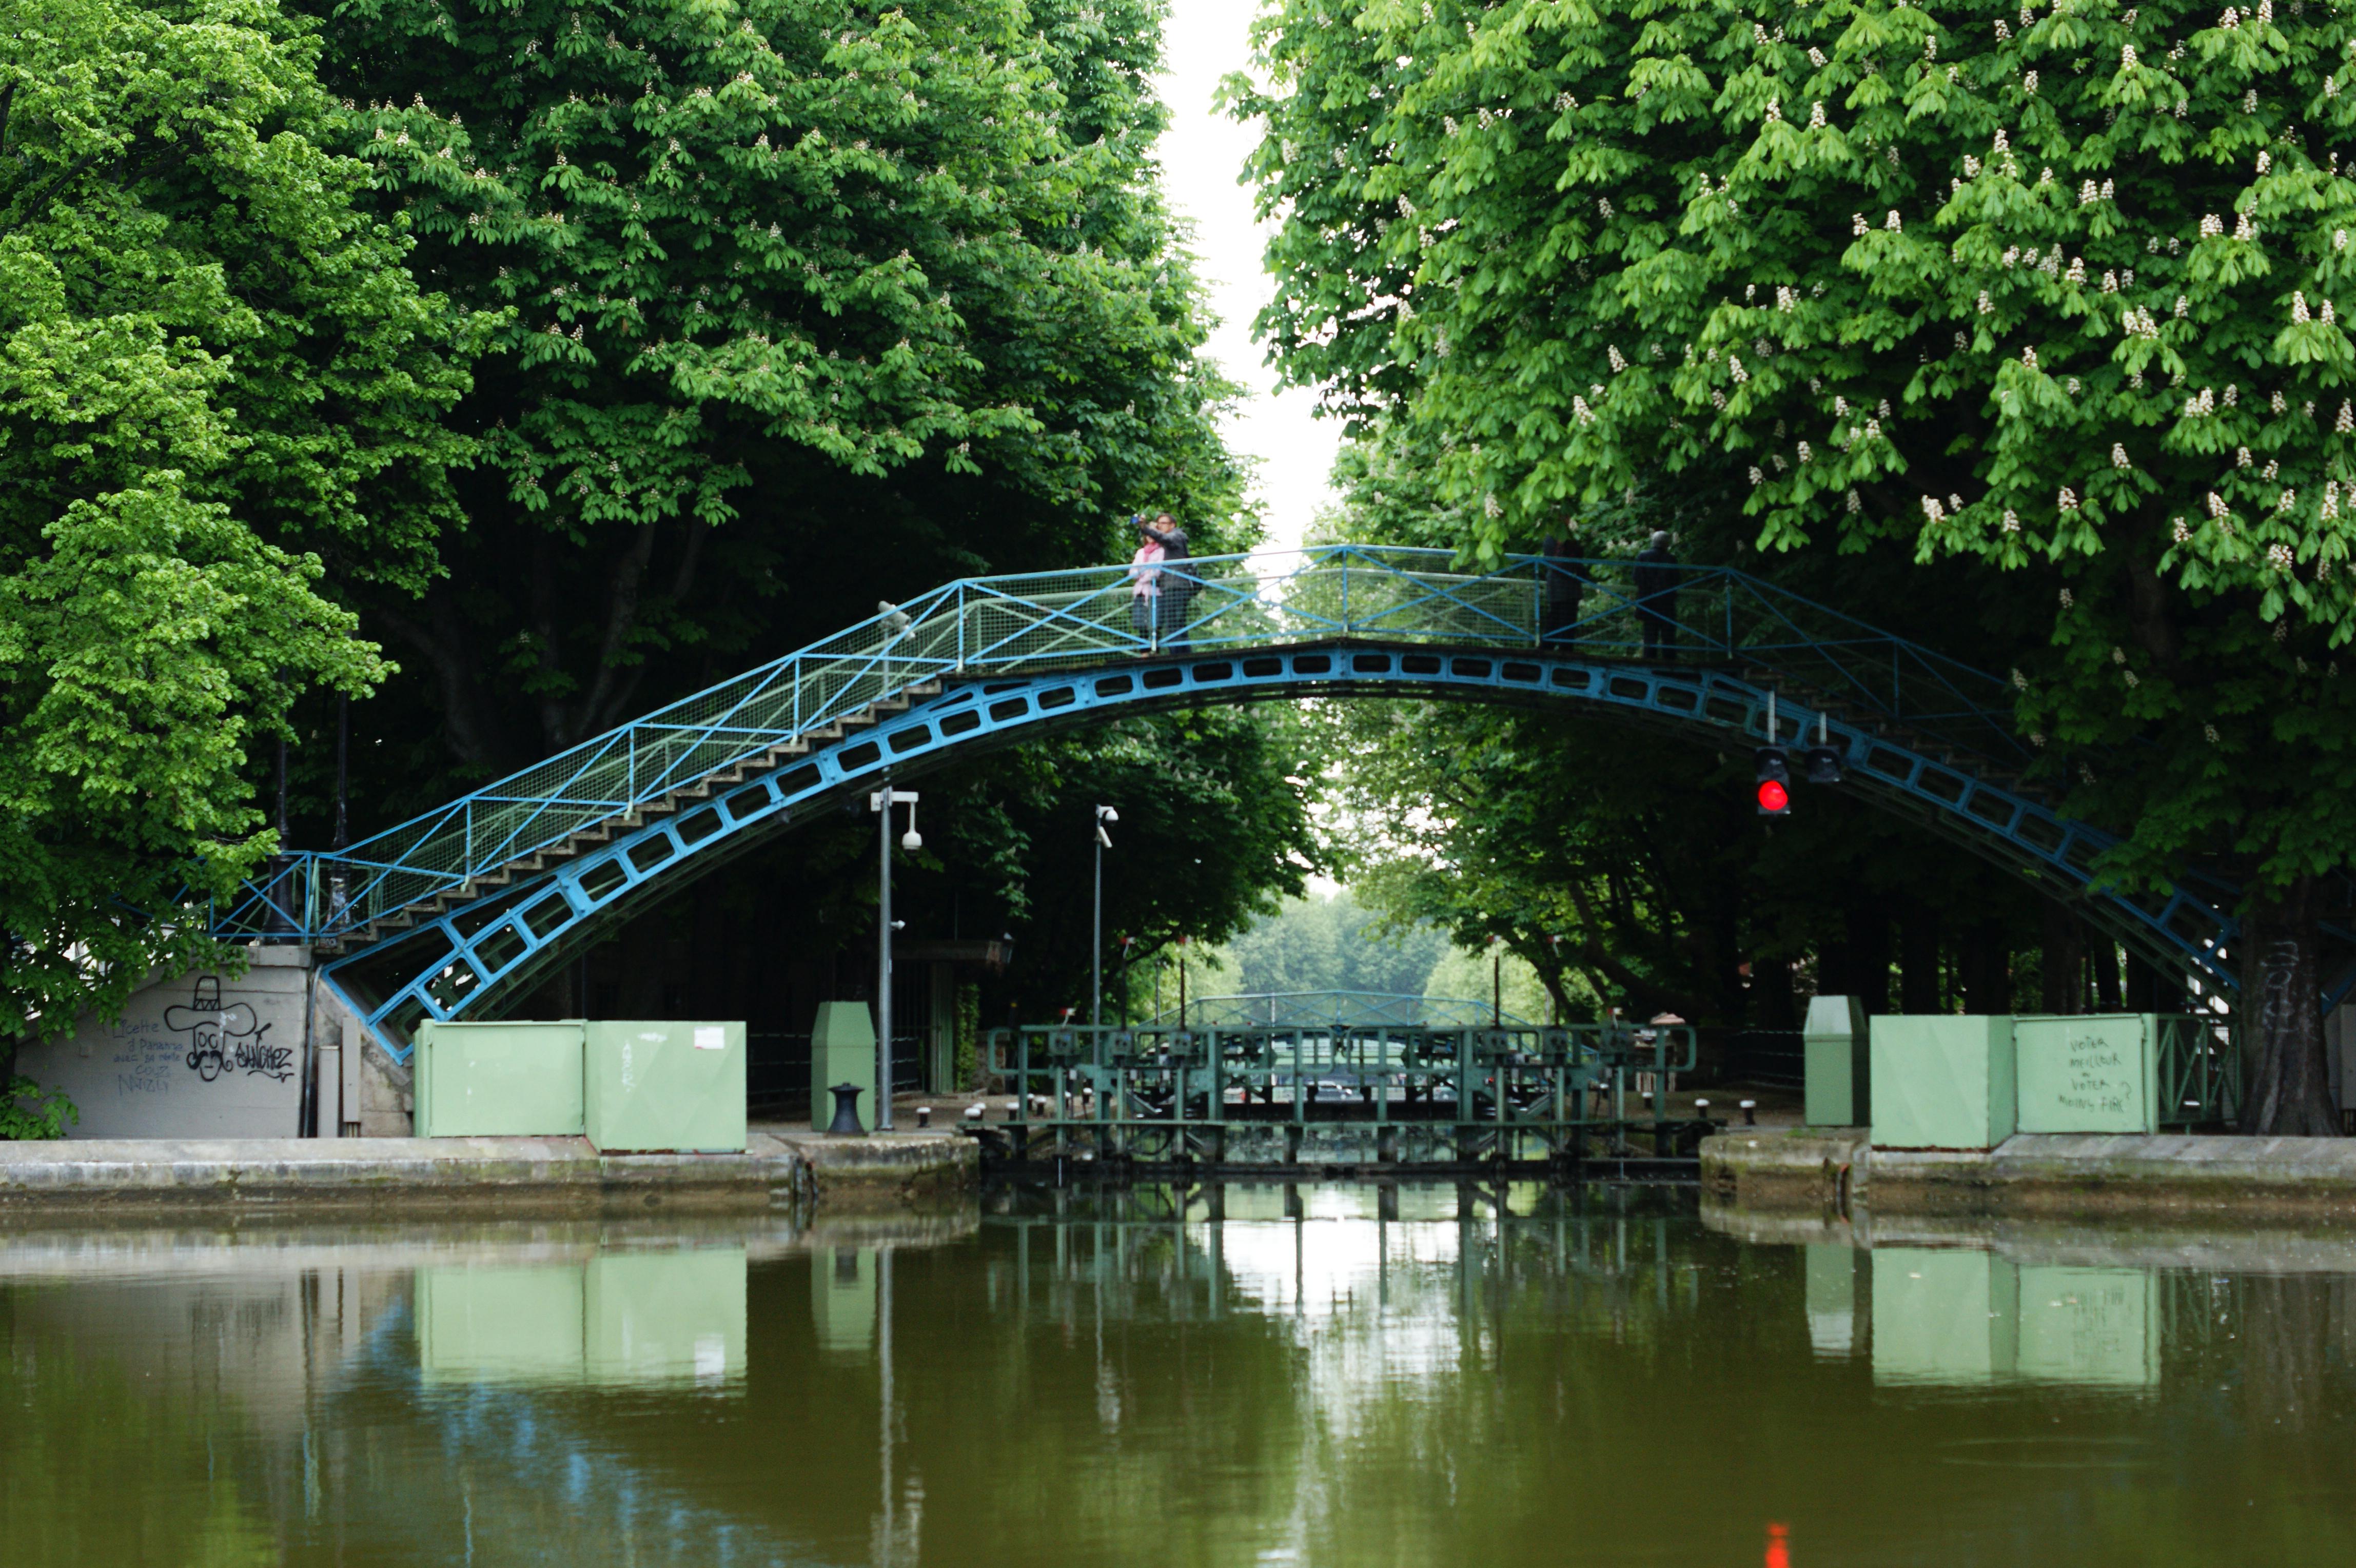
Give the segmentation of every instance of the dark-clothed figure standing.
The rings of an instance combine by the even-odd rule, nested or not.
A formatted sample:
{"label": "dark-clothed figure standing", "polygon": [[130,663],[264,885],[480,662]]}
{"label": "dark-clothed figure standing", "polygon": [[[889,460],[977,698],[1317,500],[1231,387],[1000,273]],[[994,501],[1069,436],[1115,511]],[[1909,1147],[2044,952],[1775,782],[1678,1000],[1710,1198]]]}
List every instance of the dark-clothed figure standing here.
{"label": "dark-clothed figure standing", "polygon": [[1644,628],[1644,658],[1647,662],[1674,661],[1676,647],[1676,596],[1679,581],[1675,558],[1668,549],[1670,534],[1665,531],[1655,532],[1646,549],[1635,556],[1634,588]]}
{"label": "dark-clothed figure standing", "polygon": [[1567,527],[1560,534],[1546,539],[1540,550],[1545,562],[1541,602],[1541,641],[1547,646],[1569,646],[1575,639],[1572,628],[1579,620],[1582,599],[1591,579],[1582,561],[1585,550],[1575,530]]}
{"label": "dark-clothed figure standing", "polygon": [[1190,542],[1185,530],[1166,511],[1158,515],[1151,526],[1152,537],[1161,544],[1163,553],[1160,604],[1160,645],[1164,648],[1187,649],[1190,643],[1185,630],[1190,618],[1192,601],[1201,583],[1192,568]]}

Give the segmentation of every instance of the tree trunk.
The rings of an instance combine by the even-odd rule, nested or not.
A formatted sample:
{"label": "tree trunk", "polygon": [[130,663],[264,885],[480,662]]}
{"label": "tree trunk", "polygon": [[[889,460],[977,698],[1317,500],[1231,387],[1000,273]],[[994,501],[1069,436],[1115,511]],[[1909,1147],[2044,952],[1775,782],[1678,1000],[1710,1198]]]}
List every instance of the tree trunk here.
{"label": "tree trunk", "polygon": [[2121,1009],[2119,955],[2115,942],[2107,936],[2098,934],[2089,950],[2089,960],[2094,977],[2096,1011],[2115,1014]]}
{"label": "tree trunk", "polygon": [[2318,972],[2319,929],[2316,880],[2308,875],[2276,891],[2254,895],[2245,916],[2240,946],[2241,993],[2245,1060],[2252,1070],[2240,1120],[2243,1132],[2260,1136],[2334,1136],[2340,1131],[2329,1091]]}
{"label": "tree trunk", "polygon": [[2041,908],[2042,923],[2040,965],[2042,1009],[2048,1014],[2074,1015],[2084,1012],[2083,987],[2083,931],[2075,915],[2062,904],[2048,899]]}
{"label": "tree trunk", "polygon": [[1911,1015],[1928,1015],[1944,1012],[1940,972],[1940,935],[1937,910],[1921,902],[1911,901],[1904,906],[1900,919],[1901,954],[1901,1012]]}
{"label": "tree trunk", "polygon": [[2127,961],[2126,1004],[2129,1011],[2167,1015],[2180,1014],[2187,1010],[2181,983],[2172,971],[2164,974],[2160,970],[2131,953]]}
{"label": "tree trunk", "polygon": [[1886,910],[1878,903],[1863,903],[1848,908],[1840,966],[1845,989],[1833,994],[1853,994],[1861,998],[1865,1012],[1871,1016],[1889,1012],[1890,924]]}
{"label": "tree trunk", "polygon": [[2008,953],[2001,926],[1982,923],[1968,929],[1965,935],[1962,957],[1965,1011],[1970,1015],[1997,1015],[2008,1014],[2013,1010]]}

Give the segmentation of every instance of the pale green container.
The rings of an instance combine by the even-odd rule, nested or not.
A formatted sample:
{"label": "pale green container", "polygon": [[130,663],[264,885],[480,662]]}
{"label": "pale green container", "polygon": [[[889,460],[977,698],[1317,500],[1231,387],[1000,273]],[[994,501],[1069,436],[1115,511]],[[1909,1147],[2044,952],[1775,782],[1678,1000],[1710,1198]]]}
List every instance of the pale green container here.
{"label": "pale green container", "polygon": [[584,1026],[581,1021],[455,1023],[427,1020],[419,1026],[414,1054],[414,1130],[417,1136],[579,1136],[585,1131],[582,1067]]}
{"label": "pale green container", "polygon": [[590,1142],[601,1152],[736,1153],[746,1147],[746,1029],[743,1022],[644,1021],[597,1021],[588,1023],[583,1070],[585,1130]]}
{"label": "pale green container", "polygon": [[1804,1039],[1804,1120],[1810,1126],[1851,1127],[1867,1125],[1870,1115],[1869,1026],[1861,998],[1821,995],[1811,1000],[1806,1016]]}
{"label": "pale green container", "polygon": [[2110,1015],[2026,1016],[2015,1020],[2014,1037],[2019,1080],[2018,1131],[2025,1133],[2152,1134],[2158,1131],[2158,1020],[2154,1015]]}
{"label": "pale green container", "polygon": [[2017,1090],[2011,1019],[2008,1015],[1895,1015],[1875,1018],[1870,1036],[1871,1138],[1876,1148],[1986,1150],[2001,1143],[2016,1131]]}
{"label": "pale green container", "polygon": [[863,1090],[855,1102],[862,1126],[872,1130],[876,1122],[876,1041],[873,1019],[865,1003],[830,1002],[819,1004],[813,1026],[811,1116],[812,1129],[823,1132],[830,1123],[833,1112],[832,1087],[848,1081]]}

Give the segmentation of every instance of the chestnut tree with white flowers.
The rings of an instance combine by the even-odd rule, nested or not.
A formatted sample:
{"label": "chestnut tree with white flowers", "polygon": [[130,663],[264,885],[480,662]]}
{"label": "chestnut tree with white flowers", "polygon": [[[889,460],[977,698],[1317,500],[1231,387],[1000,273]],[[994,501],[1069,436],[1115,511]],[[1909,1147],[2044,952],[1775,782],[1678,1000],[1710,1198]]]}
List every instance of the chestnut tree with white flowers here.
{"label": "chestnut tree with white flowers", "polygon": [[2073,811],[2133,832],[2107,875],[2159,883],[2196,864],[2232,872],[2248,886],[2236,961],[2255,1069],[2243,1125],[2267,1133],[2336,1133],[2323,1071],[2319,941],[2356,855],[2356,356],[2346,329],[2355,307],[2356,148],[2356,27],[2344,8],[2302,0],[2241,6],[2076,0],[2048,5],[1569,0],[1277,0],[1260,24],[1255,80],[1230,83],[1236,113],[1266,121],[1255,166],[1280,295],[1260,319],[1285,371],[1344,413],[1432,432],[1442,450],[1436,478],[1473,522],[1477,555],[1646,478],[1737,463],[1762,549],[1911,541],[1920,557],[1975,556],[2051,607],[2051,639],[2019,654],[2020,721],[2067,777]]}

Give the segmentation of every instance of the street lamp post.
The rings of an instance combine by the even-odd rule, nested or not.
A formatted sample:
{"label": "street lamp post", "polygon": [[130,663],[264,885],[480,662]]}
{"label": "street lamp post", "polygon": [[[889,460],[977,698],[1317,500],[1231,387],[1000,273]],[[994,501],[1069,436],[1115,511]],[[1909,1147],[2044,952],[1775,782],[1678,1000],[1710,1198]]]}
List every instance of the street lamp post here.
{"label": "street lamp post", "polygon": [[877,1130],[892,1131],[892,1029],[893,934],[895,923],[892,916],[892,861],[891,807],[901,803],[909,806],[908,829],[900,840],[901,847],[912,853],[923,847],[915,822],[915,807],[919,798],[916,792],[893,790],[886,778],[884,789],[870,793],[869,808],[879,819],[879,883],[877,1016]]}
{"label": "street lamp post", "polygon": [[1099,804],[1095,809],[1094,894],[1092,929],[1092,983],[1091,1027],[1101,1026],[1102,854],[1112,845],[1105,826],[1119,820],[1116,808]]}

